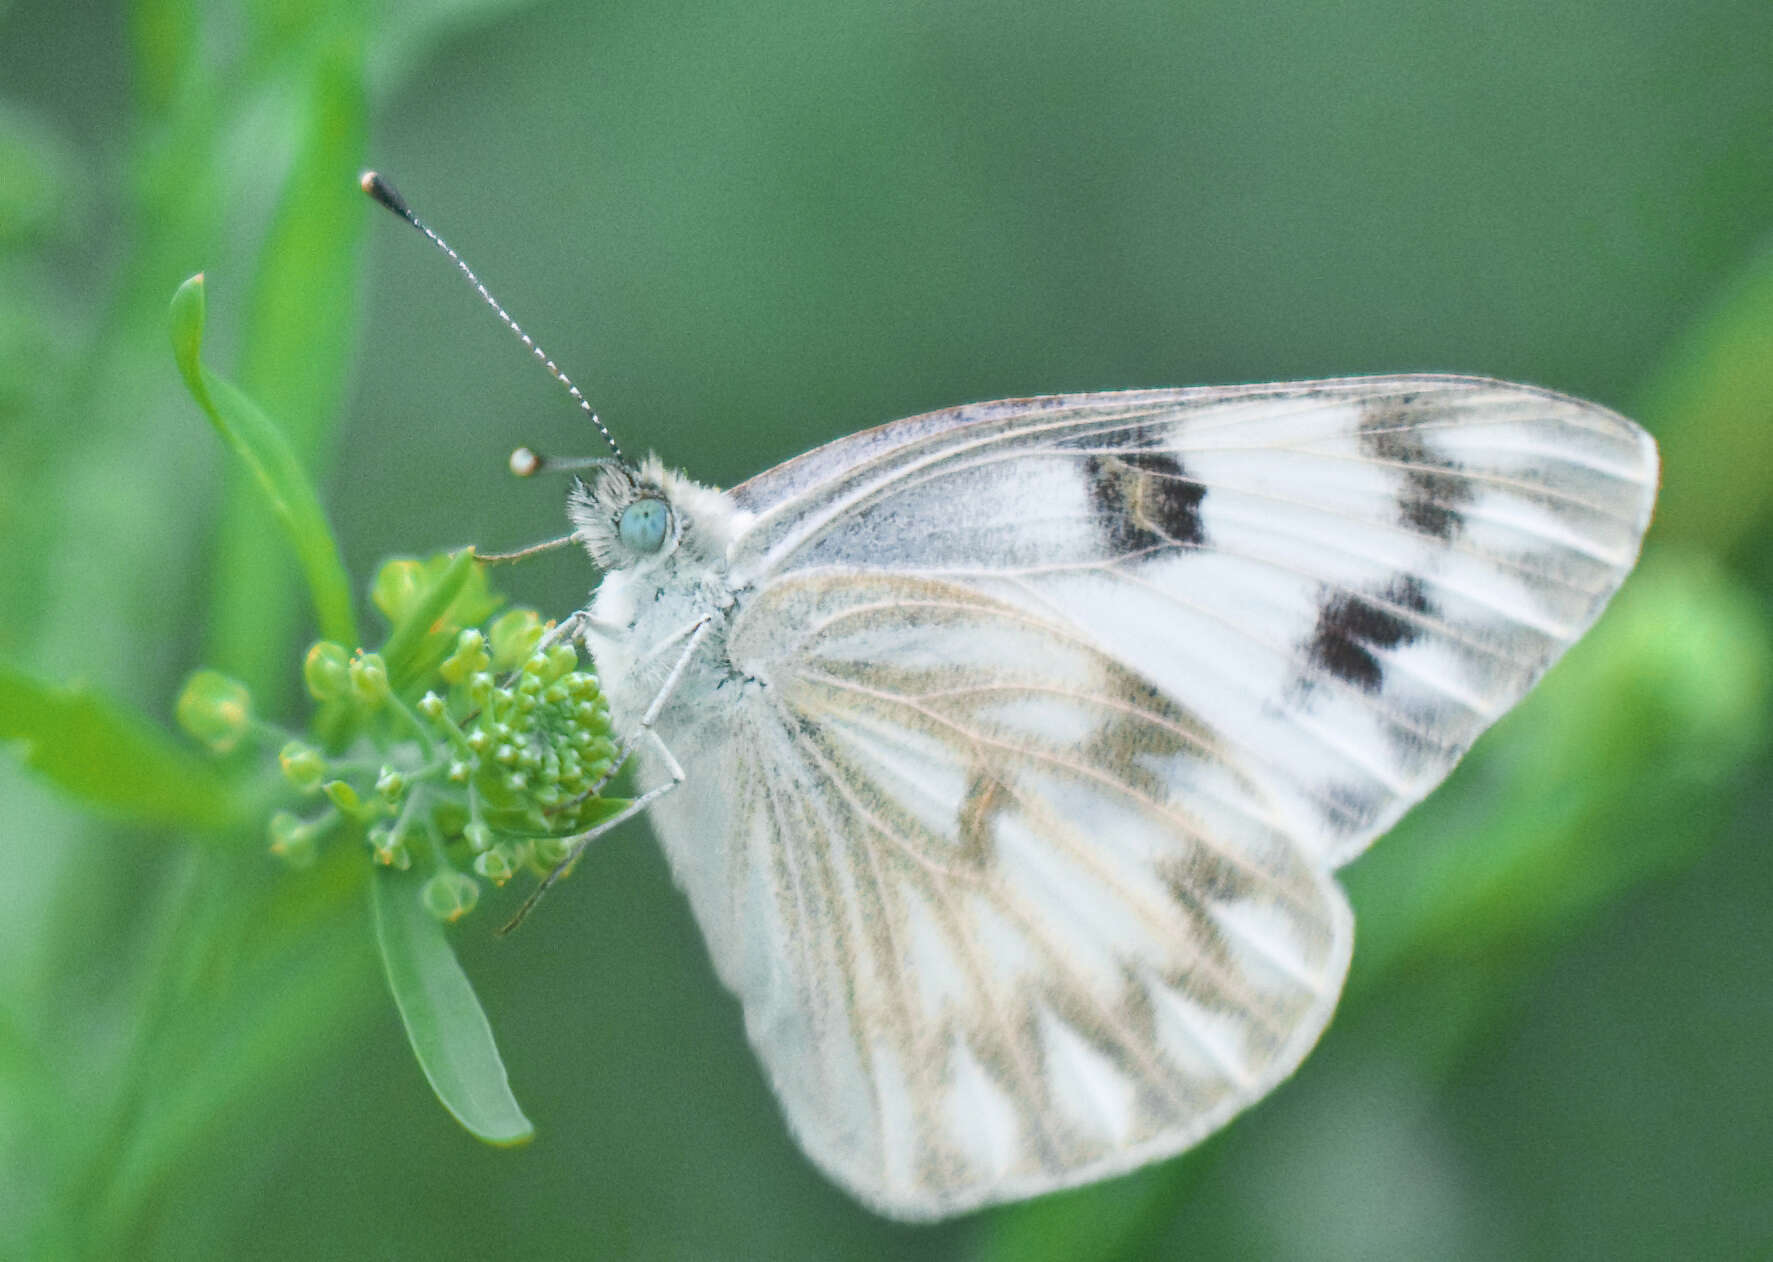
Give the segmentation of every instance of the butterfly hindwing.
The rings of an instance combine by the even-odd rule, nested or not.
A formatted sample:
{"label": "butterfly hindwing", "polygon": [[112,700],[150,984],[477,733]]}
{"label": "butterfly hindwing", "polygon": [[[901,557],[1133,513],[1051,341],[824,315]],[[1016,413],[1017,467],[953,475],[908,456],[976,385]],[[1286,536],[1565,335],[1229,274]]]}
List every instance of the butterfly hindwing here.
{"label": "butterfly hindwing", "polygon": [[[803,1146],[865,1201],[901,1217],[927,1217],[1097,1178],[1179,1150],[1258,1097],[1294,1067],[1326,1020],[1348,959],[1350,918],[1340,893],[1275,821],[1246,817],[1254,797],[1215,747],[1211,732],[1124,667],[1055,623],[957,585],[888,575],[867,579],[806,574],[777,583],[734,629],[733,659],[769,672],[766,702],[744,706],[722,733],[719,784],[658,803],[658,824],[727,983],[744,998],[747,1026]],[[705,867],[698,848],[718,828],[733,839],[727,864]]]}

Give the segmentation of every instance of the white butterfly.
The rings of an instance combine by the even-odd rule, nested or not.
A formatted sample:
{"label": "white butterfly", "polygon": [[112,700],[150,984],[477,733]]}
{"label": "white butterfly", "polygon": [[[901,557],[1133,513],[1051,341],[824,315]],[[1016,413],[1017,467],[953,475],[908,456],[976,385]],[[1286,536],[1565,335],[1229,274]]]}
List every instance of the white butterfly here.
{"label": "white butterfly", "polygon": [[1603,408],[1539,389],[1476,378],[1405,376],[1239,387],[1086,394],[985,403],[903,420],[826,445],[722,494],[659,465],[609,462],[569,502],[576,536],[606,572],[588,608],[569,622],[602,672],[618,730],[635,736],[650,816],[799,1143],[828,1175],[882,1214],[924,1220],[1107,1177],[1186,1149],[1271,1090],[1295,1068],[1329,1021],[1352,952],[1352,913],[1332,875],[1444,778],[1464,750],[1591,624],[1635,562],[1657,487],[1657,450],[1643,430]]}
{"label": "white butterfly", "polygon": [[[924,1220],[1083,1183],[1181,1152],[1270,1091],[1295,1068],[1326,1026],[1352,953],[1353,917],[1333,875],[1443,779],[1460,756],[1591,624],[1635,563],[1656,492],[1657,452],[1648,434],[1607,409],[1549,391],[1475,377],[1393,376],[1254,386],[1078,394],[977,404],[902,420],[820,447],[723,494],[661,466],[609,460],[569,500],[575,537],[606,572],[588,607],[560,625],[589,648],[643,774],[641,796],[577,843],[542,891],[604,830],[647,809],[798,1141],[824,1172],[882,1214]],[[363,189],[432,240],[602,429],[582,395],[381,176],[365,172]]]}

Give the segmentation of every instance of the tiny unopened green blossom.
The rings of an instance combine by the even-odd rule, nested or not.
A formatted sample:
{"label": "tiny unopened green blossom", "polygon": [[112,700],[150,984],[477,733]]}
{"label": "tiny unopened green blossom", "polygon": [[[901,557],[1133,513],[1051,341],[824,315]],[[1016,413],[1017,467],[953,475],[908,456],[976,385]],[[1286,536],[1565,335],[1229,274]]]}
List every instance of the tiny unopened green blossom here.
{"label": "tiny unopened green blossom", "polygon": [[483,821],[475,819],[469,822],[463,829],[463,837],[475,852],[485,852],[493,846],[493,836],[490,828]]}
{"label": "tiny unopened green blossom", "polygon": [[375,787],[378,794],[391,802],[399,802],[406,790],[406,777],[396,769],[385,766],[378,777]]}
{"label": "tiny unopened green blossom", "polygon": [[475,854],[473,861],[474,870],[481,876],[496,885],[503,886],[519,869],[520,865],[513,863],[506,847],[500,846]]}
{"label": "tiny unopened green blossom", "polygon": [[311,697],[322,702],[340,699],[347,694],[350,684],[349,672],[350,654],[343,646],[324,640],[312,645],[304,659],[303,668],[304,682]]}
{"label": "tiny unopened green blossom", "polygon": [[237,748],[253,726],[250,692],[244,683],[212,670],[199,670],[189,678],[176,703],[176,718],[185,730],[216,754],[225,755]]}
{"label": "tiny unopened green blossom", "polygon": [[364,799],[350,782],[342,779],[335,779],[326,782],[321,786],[324,793],[339,809],[354,817],[362,817],[367,809]]}
{"label": "tiny unopened green blossom", "polygon": [[546,837],[535,839],[532,849],[533,858],[543,870],[551,870],[566,860],[570,851],[570,844],[567,839],[559,837]]}
{"label": "tiny unopened green blossom", "polygon": [[383,824],[371,827],[367,836],[372,856],[377,863],[404,871],[412,866],[413,859],[411,851],[397,827]]}
{"label": "tiny unopened green blossom", "polygon": [[495,670],[510,670],[523,664],[535,651],[545,633],[545,629],[539,617],[532,610],[518,609],[505,613],[490,626],[488,637]]}
{"label": "tiny unopened green blossom", "polygon": [[408,559],[396,559],[384,563],[378,572],[370,591],[372,601],[391,622],[399,622],[425,595],[423,566],[417,561]]}
{"label": "tiny unopened green blossom", "polygon": [[453,685],[459,684],[473,675],[487,671],[493,659],[487,649],[485,636],[478,629],[468,628],[459,633],[453,653],[439,666],[439,673],[445,681]]}
{"label": "tiny unopened green blossom", "polygon": [[326,760],[318,750],[303,741],[293,740],[286,743],[279,752],[280,769],[285,779],[302,793],[312,793],[318,789],[326,777],[328,768]]}
{"label": "tiny unopened green blossom", "polygon": [[305,868],[312,865],[316,857],[318,837],[321,829],[315,822],[306,821],[288,811],[278,811],[273,814],[269,822],[270,851],[294,868]]}
{"label": "tiny unopened green blossom", "polygon": [[349,668],[350,693],[358,702],[372,709],[384,702],[389,694],[389,683],[386,665],[378,653],[362,653],[351,660]]}
{"label": "tiny unopened green blossom", "polygon": [[440,921],[453,922],[474,909],[478,901],[480,887],[471,877],[451,869],[444,869],[429,879],[422,888],[420,898],[427,911]]}

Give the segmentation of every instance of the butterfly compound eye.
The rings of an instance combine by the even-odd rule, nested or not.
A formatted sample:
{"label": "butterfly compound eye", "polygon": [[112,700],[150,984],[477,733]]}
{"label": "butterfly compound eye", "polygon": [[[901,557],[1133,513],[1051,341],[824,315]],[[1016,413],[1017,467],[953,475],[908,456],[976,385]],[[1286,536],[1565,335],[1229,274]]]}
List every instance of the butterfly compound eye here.
{"label": "butterfly compound eye", "polygon": [[623,544],[639,553],[654,553],[663,545],[669,519],[669,510],[662,500],[655,498],[644,498],[629,504],[621,513],[618,524],[618,533]]}

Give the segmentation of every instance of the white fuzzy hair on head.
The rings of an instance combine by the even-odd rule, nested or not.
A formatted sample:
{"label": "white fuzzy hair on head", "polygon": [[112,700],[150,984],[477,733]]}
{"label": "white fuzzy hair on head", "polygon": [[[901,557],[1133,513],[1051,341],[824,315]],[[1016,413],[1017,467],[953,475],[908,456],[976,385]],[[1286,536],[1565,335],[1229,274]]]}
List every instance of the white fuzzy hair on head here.
{"label": "white fuzzy hair on head", "polygon": [[[722,491],[704,486],[663,465],[657,456],[649,454],[638,469],[615,461],[601,465],[588,480],[576,479],[568,498],[567,513],[578,538],[600,570],[620,570],[663,559],[680,552],[718,565],[736,525],[734,505]],[[653,497],[665,503],[671,516],[664,546],[649,554],[639,553],[622,541],[620,530],[621,515],[633,502]]]}

